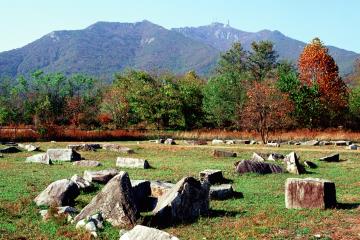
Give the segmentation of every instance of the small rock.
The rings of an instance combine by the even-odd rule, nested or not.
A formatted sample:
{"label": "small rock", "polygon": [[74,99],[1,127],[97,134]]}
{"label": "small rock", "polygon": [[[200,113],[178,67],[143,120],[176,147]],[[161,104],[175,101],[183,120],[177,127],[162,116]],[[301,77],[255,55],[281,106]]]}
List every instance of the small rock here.
{"label": "small rock", "polygon": [[39,151],[39,147],[35,146],[31,144],[18,144],[19,147],[26,150],[26,151],[30,152],[35,151]]}
{"label": "small rock", "polygon": [[207,141],[205,140],[188,140],[184,142],[187,144],[192,145],[207,145]]}
{"label": "small rock", "polygon": [[213,156],[216,157],[237,157],[237,153],[232,152],[228,151],[218,150],[214,150],[213,152]]}
{"label": "small rock", "polygon": [[81,189],[85,190],[91,188],[92,186],[91,182],[88,181],[82,177],[77,175],[75,175],[71,177],[71,180],[76,183],[80,190]]}
{"label": "small rock", "polygon": [[169,145],[176,145],[176,144],[175,140],[174,140],[170,138],[169,138],[165,140],[164,144]]}
{"label": "small rock", "polygon": [[231,145],[235,144],[235,141],[233,140],[225,140],[225,144]]}
{"label": "small rock", "polygon": [[251,158],[252,162],[253,161],[265,162],[265,159],[259,154],[254,152]]}
{"label": "small rock", "polygon": [[286,180],[285,189],[285,202],[286,208],[293,208],[297,209],[302,208],[318,208],[323,209],[328,208],[332,208],[336,206],[336,193],[335,184],[328,180],[310,178],[302,179],[294,178],[290,178]]}
{"label": "small rock", "polygon": [[269,141],[266,145],[270,147],[280,147],[280,144],[278,143],[270,142]]}
{"label": "small rock", "polygon": [[329,141],[320,141],[319,144],[321,146],[325,146],[333,144]]}
{"label": "small rock", "polygon": [[241,140],[237,139],[239,140],[234,140],[234,143],[237,144],[251,144],[251,141],[249,140]]}
{"label": "small rock", "polygon": [[133,154],[134,152],[135,151],[127,147],[122,146],[115,144],[103,144],[102,147],[105,151],[106,150],[117,152],[125,153],[129,154]]}
{"label": "small rock", "polygon": [[223,175],[221,170],[207,169],[199,173],[200,181],[208,181],[211,185],[219,183],[222,183],[224,180]]}
{"label": "small rock", "polygon": [[272,161],[282,160],[286,157],[284,155],[277,153],[273,153],[269,154],[269,155],[267,160]]}
{"label": "small rock", "polygon": [[348,146],[347,145],[347,149],[352,150],[356,150],[360,147],[359,146],[355,144],[352,144]]}
{"label": "small rock", "polygon": [[81,161],[77,161],[72,164],[76,166],[87,167],[97,167],[102,165],[101,163],[97,161],[87,160],[79,160]]}
{"label": "small rock", "polygon": [[91,182],[106,183],[115,176],[119,173],[119,171],[115,169],[106,169],[108,170],[92,171],[85,171],[84,174],[83,178],[88,181]]}
{"label": "small rock", "polygon": [[45,205],[49,206],[53,205],[60,206],[66,206],[71,205],[73,204],[75,199],[80,193],[79,189],[76,183],[70,180],[66,179],[61,179],[63,180],[59,180],[52,183],[34,199],[34,201],[38,206]]}
{"label": "small rock", "polygon": [[[57,216],[64,215],[66,218],[67,216],[68,221],[72,219],[76,214],[78,211],[74,208],[69,206],[66,206],[62,207],[56,207],[57,211],[54,215],[54,217],[59,217]],[[49,210],[40,210],[39,212],[43,219],[45,221],[51,218],[51,217],[49,214]]]}
{"label": "small rock", "polygon": [[[95,151],[100,148],[100,145],[99,144],[95,145],[91,144],[71,144],[73,145],[68,145],[67,148],[70,149],[71,149],[75,151]],[[94,148],[97,147],[99,148]]]}
{"label": "small rock", "polygon": [[39,153],[41,154],[37,154],[26,158],[26,162],[36,163],[47,164],[49,165],[53,163],[52,162],[48,155],[45,153]]}
{"label": "small rock", "polygon": [[338,153],[336,153],[334,154],[320,158],[320,161],[333,162],[338,162],[340,161],[340,157]]}
{"label": "small rock", "polygon": [[212,141],[213,146],[214,145],[218,144],[222,144],[226,143],[222,140],[215,139],[213,140]]}
{"label": "small rock", "polygon": [[210,199],[219,200],[224,200],[232,197],[234,192],[231,184],[221,184],[223,185],[210,186],[210,194],[209,192]]}
{"label": "small rock", "polygon": [[305,173],[305,169],[304,168],[300,163],[298,158],[295,152],[292,152],[286,156],[284,160],[284,161],[286,164],[286,169],[289,173],[296,174],[301,174]]}
{"label": "small rock", "polygon": [[158,229],[148,227],[140,225],[136,225],[133,229],[122,234],[120,234],[120,240],[179,240],[178,238]]}
{"label": "small rock", "polygon": [[131,158],[118,157],[116,162],[116,166],[118,167],[129,168],[139,168],[146,169],[150,168],[150,166],[147,160],[143,159]]}

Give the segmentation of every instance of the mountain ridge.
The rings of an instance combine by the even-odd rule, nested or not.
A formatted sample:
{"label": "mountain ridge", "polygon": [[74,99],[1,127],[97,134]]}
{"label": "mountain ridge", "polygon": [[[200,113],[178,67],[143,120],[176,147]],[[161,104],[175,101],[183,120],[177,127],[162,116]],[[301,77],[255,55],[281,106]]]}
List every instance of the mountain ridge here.
{"label": "mountain ridge", "polygon": [[[26,75],[36,70],[42,70],[46,72],[62,72],[70,74],[79,72],[109,78],[115,73],[130,68],[154,71],[172,71],[176,73],[181,73],[191,70],[195,70],[201,74],[208,74],[214,67],[221,53],[229,49],[234,41],[241,41],[245,49],[249,50],[252,41],[267,40],[273,41],[280,58],[296,60],[306,43],[287,37],[279,31],[263,30],[255,33],[243,31],[221,23],[215,23],[204,26],[167,29],[149,21],[145,20],[140,22],[130,23],[106,22],[100,21],[80,30],[67,30],[53,31],[34,41],[22,47],[0,53],[0,77],[8,76],[13,77],[21,75]],[[353,62],[360,54],[330,46],[330,52],[338,62],[342,74],[349,73]]]}

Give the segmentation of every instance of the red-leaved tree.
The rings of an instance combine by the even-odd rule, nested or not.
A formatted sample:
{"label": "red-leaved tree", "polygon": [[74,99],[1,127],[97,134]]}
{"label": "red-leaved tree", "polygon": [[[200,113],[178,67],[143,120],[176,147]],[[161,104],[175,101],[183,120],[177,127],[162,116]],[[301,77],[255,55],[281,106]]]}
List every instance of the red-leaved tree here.
{"label": "red-leaved tree", "polygon": [[248,99],[241,117],[242,124],[246,129],[258,131],[264,143],[267,143],[270,133],[275,132],[276,130],[285,128],[291,125],[292,121],[289,114],[294,108],[292,103],[289,99],[288,95],[279,91],[274,84],[274,80],[266,80],[262,82],[254,82],[253,87],[248,90],[247,95]]}

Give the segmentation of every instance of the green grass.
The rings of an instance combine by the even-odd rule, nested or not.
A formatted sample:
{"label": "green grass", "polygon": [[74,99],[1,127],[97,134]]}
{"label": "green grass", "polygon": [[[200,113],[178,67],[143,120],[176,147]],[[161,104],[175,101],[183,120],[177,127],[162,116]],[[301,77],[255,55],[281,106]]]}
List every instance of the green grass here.
{"label": "green grass", "polygon": [[[223,170],[224,177],[233,180],[233,189],[243,193],[244,198],[236,198],[223,201],[211,201],[211,216],[201,218],[192,224],[181,224],[164,230],[184,239],[315,239],[314,234],[320,234],[321,239],[360,239],[359,229],[360,209],[355,205],[360,203],[360,167],[359,152],[331,146],[322,147],[283,146],[278,149],[255,146],[240,145],[228,146],[189,146],[181,144],[176,146],[169,146],[152,144],[145,142],[122,142],[121,144],[133,148],[136,152],[133,157],[146,158],[154,168],[146,170],[138,169],[120,169],[128,172],[132,179],[165,180],[175,182],[186,176],[198,176],[199,171],[210,168]],[[57,163],[51,166],[25,163],[25,158],[33,153],[22,152],[15,154],[6,154],[4,158],[0,158],[0,239],[87,239],[87,233],[76,230],[73,225],[54,220],[43,222],[38,212],[39,210],[32,201],[37,194],[53,181],[70,177],[75,174],[82,175],[86,167],[74,166],[70,163]],[[313,177],[329,179],[335,182],[338,202],[345,204],[342,208],[327,210],[286,210],[284,202],[284,183],[287,178],[296,176],[289,174],[258,175],[250,174],[240,176],[234,173],[234,162],[243,159],[249,158],[253,151],[262,152],[277,152],[285,154],[295,150],[302,160],[315,160],[319,167],[300,177]],[[115,168],[115,159],[122,154],[101,150],[97,152],[81,152],[82,156],[90,160],[100,160],[104,166],[90,169],[98,169]],[[237,158],[212,158],[211,153],[214,148],[230,149],[239,153]],[[100,232],[100,239],[118,239],[119,230],[106,223],[104,230]],[[338,163],[330,163],[320,162],[316,159],[332,152],[340,152],[342,161]],[[79,210],[87,204],[97,192],[83,193],[77,198],[76,206]],[[39,143],[43,150],[52,147],[64,147],[69,143]]]}

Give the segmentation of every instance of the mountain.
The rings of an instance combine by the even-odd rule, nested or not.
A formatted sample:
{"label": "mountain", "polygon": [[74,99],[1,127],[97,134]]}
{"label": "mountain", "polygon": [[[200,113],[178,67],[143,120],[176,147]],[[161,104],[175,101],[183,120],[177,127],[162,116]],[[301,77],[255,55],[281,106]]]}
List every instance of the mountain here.
{"label": "mountain", "polygon": [[[233,43],[237,41],[241,42],[245,50],[250,50],[252,41],[268,40],[273,42],[275,50],[278,52],[280,59],[286,59],[296,62],[306,43],[290,38],[278,31],[263,30],[258,32],[247,32],[236,29],[221,23],[212,23],[211,25],[196,27],[175,28],[171,30],[181,33],[187,37],[207,44],[223,52],[230,48]],[[340,73],[343,75],[350,73],[353,69],[353,65],[355,60],[360,57],[358,53],[353,52],[331,46],[328,46],[330,53],[338,64],[339,65]]]}
{"label": "mountain", "polygon": [[29,44],[22,48],[0,53],[0,76],[15,76],[23,74],[28,74],[36,70],[40,69],[46,72],[60,71],[67,74],[81,72],[94,75],[111,77],[114,73],[129,67],[154,71],[169,70],[177,73],[195,69],[201,73],[208,72],[216,62],[220,51],[210,46],[186,37],[182,34],[164,28],[147,21],[135,23],[121,23],[99,22],[83,30],[67,31],[55,31]]}
{"label": "mountain", "polygon": [[[111,79],[114,73],[129,68],[141,69],[155,71],[171,71],[177,73],[181,73],[191,70],[195,70],[202,74],[207,74],[213,69],[221,52],[228,50],[234,41],[240,41],[246,49],[250,49],[251,41],[268,40],[273,41],[281,59],[296,60],[306,43],[287,37],[278,31],[265,30],[253,33],[242,31],[220,23],[215,23],[207,26],[178,28],[169,30],[148,21],[134,23],[124,23],[98,22],[82,30],[64,31],[56,31],[48,34],[24,47],[0,53],[0,78],[5,76],[14,77],[20,75],[25,75],[40,69],[46,72],[52,72],[59,71],[68,74],[80,72]],[[330,52],[338,63],[342,74],[351,73],[353,61],[360,56],[359,54],[330,46]]]}

